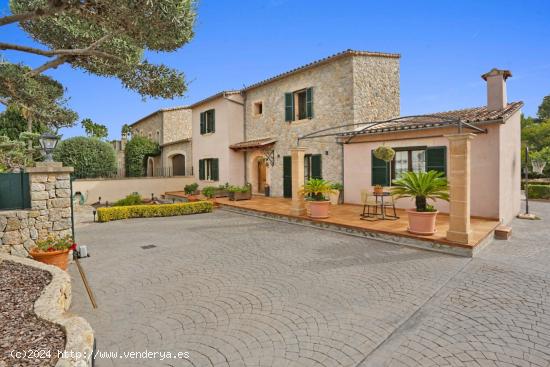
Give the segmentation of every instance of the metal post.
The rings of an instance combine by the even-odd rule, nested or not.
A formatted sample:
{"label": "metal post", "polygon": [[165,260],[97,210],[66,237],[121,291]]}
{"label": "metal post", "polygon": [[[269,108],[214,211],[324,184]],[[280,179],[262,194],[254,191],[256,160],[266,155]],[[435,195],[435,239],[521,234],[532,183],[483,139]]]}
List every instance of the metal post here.
{"label": "metal post", "polygon": [[529,177],[528,172],[529,168],[528,163],[529,165],[529,148],[527,145],[525,148],[525,168],[524,166],[525,183],[524,187],[526,202],[526,214],[529,214],[529,202],[528,195]]}
{"label": "metal post", "polygon": [[70,175],[70,192],[71,212],[71,226],[73,243],[76,243],[75,233],[74,216],[74,209],[73,190],[73,177],[74,176]]}

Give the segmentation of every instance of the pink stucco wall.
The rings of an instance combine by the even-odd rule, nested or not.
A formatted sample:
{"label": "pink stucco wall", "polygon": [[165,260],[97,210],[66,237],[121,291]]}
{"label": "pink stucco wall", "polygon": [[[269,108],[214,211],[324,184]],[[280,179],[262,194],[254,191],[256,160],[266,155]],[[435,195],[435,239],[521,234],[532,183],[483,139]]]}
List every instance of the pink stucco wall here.
{"label": "pink stucco wall", "polygon": [[[197,182],[202,187],[210,185],[216,186],[228,182],[235,185],[244,185],[244,160],[243,153],[232,151],[229,147],[230,145],[244,140],[243,119],[243,113],[242,106],[236,103],[229,101],[222,97],[220,97],[202,104],[193,108],[193,112],[192,121],[194,174]],[[198,160],[207,158],[219,158],[219,181],[214,182],[199,180],[199,165]],[[200,135],[200,113],[210,109],[215,109],[215,133]],[[242,103],[243,99],[240,95],[234,94],[226,97],[236,101]]]}
{"label": "pink stucco wall", "polygon": [[504,223],[508,223],[520,212],[521,198],[521,125],[520,120],[521,112],[517,111],[514,115],[507,120],[506,124],[500,126],[500,132],[499,140],[500,152],[500,178],[499,182],[500,200],[500,218]]}
{"label": "pink stucco wall", "polygon": [[[493,124],[484,126],[488,129],[488,134],[479,134],[472,140],[471,149],[471,215],[490,218],[497,218],[507,223],[519,210],[520,201],[519,180],[519,151],[520,147],[519,138],[519,117],[514,116],[504,124]],[[365,142],[344,145],[344,170],[345,202],[360,204],[360,190],[365,189],[371,189],[371,151],[385,142],[380,140],[373,142]],[[408,133],[400,135],[398,140],[390,140],[398,138],[397,134],[388,134],[385,144],[392,147],[433,146],[449,146],[448,139],[443,135],[456,132],[457,130],[435,129]],[[410,199],[400,199],[396,205],[400,208],[414,208],[414,202]],[[442,212],[448,212],[449,208],[448,203],[439,201],[433,204]]]}

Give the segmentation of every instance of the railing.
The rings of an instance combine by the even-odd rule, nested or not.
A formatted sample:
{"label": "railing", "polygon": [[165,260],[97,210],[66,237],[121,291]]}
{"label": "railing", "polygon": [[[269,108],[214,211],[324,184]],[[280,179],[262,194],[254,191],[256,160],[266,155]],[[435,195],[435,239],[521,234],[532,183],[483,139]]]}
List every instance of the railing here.
{"label": "railing", "polygon": [[19,173],[0,173],[0,210],[27,209],[31,207],[29,174],[23,172]]}
{"label": "railing", "polygon": [[192,167],[189,169],[186,168],[183,172],[175,171],[174,171],[172,167],[159,167],[154,169],[153,176],[156,177],[163,177],[184,176],[191,176],[193,175],[193,171]]}

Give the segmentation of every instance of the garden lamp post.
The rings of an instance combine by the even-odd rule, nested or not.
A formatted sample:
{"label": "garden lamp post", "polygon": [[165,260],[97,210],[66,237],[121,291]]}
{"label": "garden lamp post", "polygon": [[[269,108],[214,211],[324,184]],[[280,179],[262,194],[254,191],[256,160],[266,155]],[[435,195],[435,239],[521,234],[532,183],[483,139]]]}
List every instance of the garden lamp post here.
{"label": "garden lamp post", "polygon": [[39,142],[41,147],[45,154],[45,161],[48,162],[53,162],[53,159],[52,154],[60,138],[59,136],[49,133],[43,133],[39,138]]}

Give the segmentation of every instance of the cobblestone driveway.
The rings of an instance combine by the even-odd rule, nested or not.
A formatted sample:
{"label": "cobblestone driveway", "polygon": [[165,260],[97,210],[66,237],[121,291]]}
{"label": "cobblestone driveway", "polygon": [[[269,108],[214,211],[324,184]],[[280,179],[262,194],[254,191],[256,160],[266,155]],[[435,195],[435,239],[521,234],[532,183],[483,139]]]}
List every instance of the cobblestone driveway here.
{"label": "cobblestone driveway", "polygon": [[[189,352],[188,360],[99,359],[97,366],[408,366],[549,366],[550,354],[550,221],[515,222],[515,240],[508,242],[495,242],[474,260],[401,247],[315,229],[218,211],[216,213],[183,217],[132,220],[82,226],[77,231],[78,241],[88,245],[92,257],[82,260],[99,305],[98,310],[92,310],[75,267],[71,269],[74,291],[73,310],[87,318],[95,329],[100,351],[152,351]],[[540,204],[534,207],[543,216],[550,219],[550,205]],[[157,245],[150,249],[141,249],[147,245]]]}

